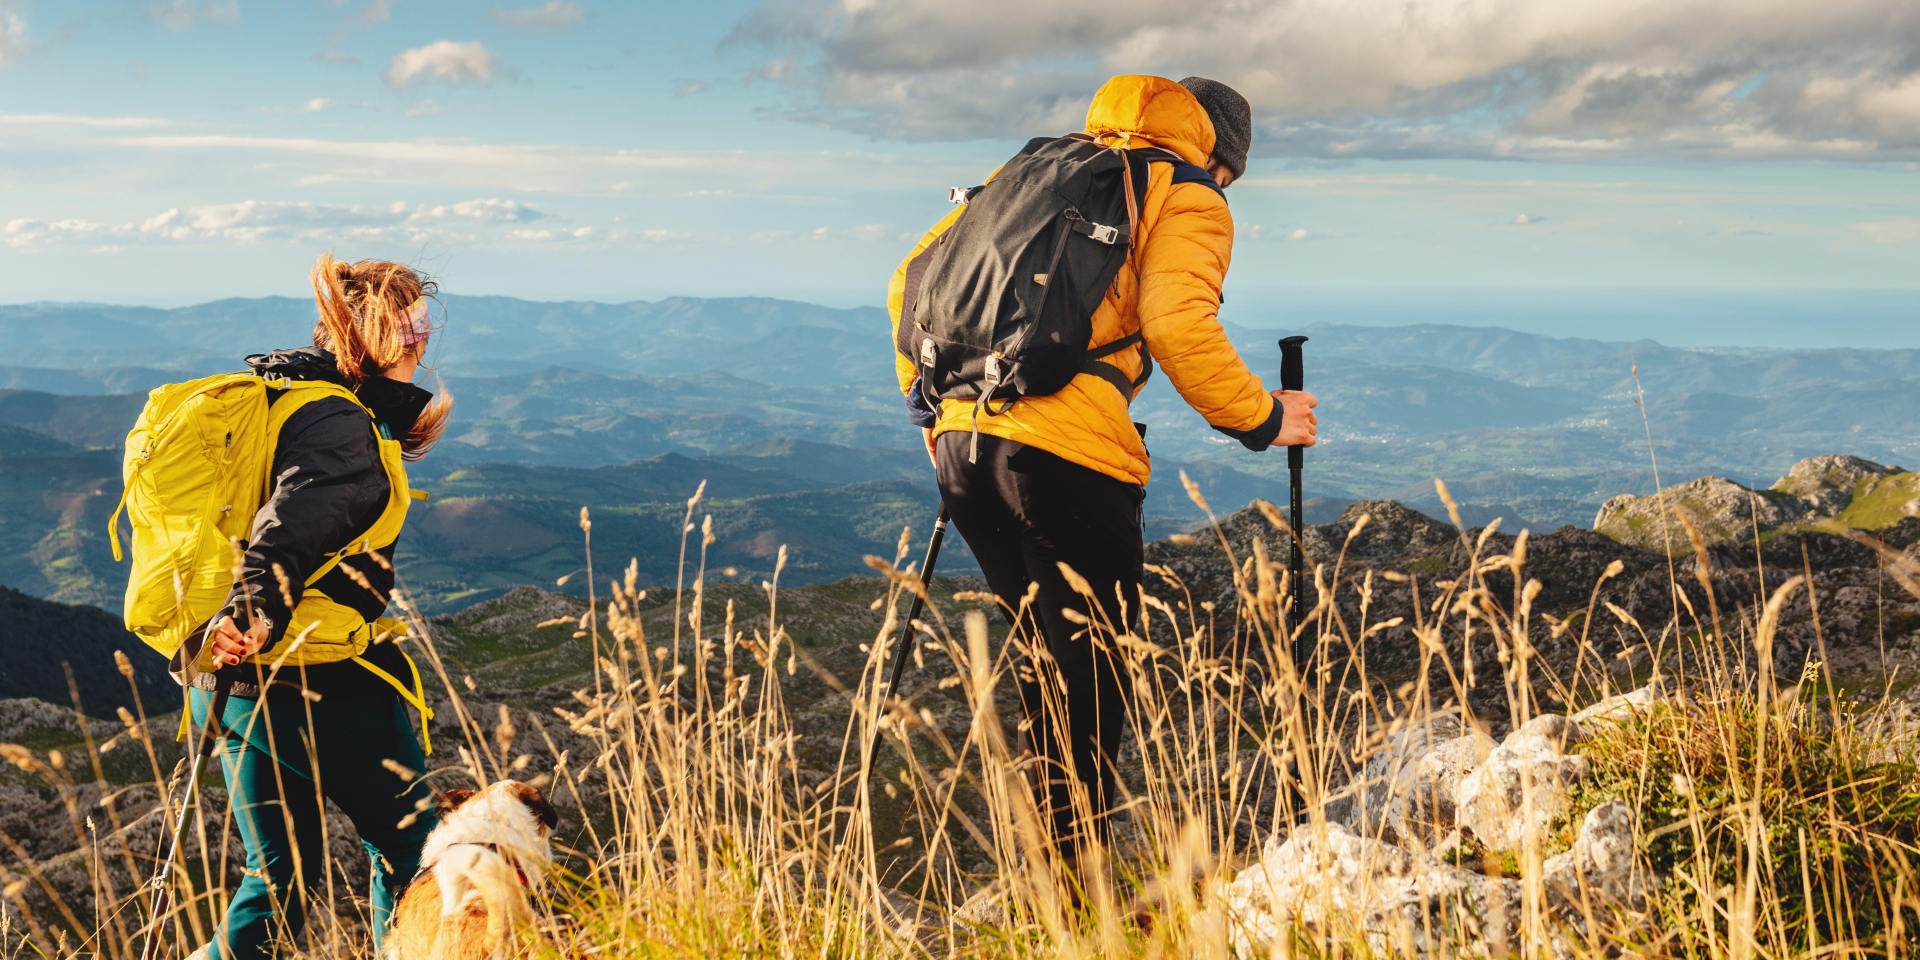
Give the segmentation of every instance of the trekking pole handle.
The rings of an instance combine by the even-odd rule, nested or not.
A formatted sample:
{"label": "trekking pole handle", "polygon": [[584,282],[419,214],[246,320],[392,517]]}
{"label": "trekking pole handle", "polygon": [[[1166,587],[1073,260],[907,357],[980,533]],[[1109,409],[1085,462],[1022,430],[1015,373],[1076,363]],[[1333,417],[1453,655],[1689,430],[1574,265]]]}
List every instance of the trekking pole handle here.
{"label": "trekking pole handle", "polygon": [[1278,343],[1282,353],[1281,380],[1283,390],[1298,391],[1303,389],[1303,355],[1302,346],[1309,338],[1301,334],[1280,339]]}
{"label": "trekking pole handle", "polygon": [[[1302,345],[1309,339],[1305,336],[1297,335],[1279,339],[1278,344],[1282,352],[1281,375],[1282,390],[1299,391],[1304,390],[1303,357]],[[1288,468],[1293,469],[1302,469],[1304,446],[1293,445],[1288,448]]]}

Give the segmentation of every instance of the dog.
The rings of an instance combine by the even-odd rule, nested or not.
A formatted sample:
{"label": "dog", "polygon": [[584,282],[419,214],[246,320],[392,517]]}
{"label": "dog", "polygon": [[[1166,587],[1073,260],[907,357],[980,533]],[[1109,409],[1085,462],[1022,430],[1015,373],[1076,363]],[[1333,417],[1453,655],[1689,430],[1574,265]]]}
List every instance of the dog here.
{"label": "dog", "polygon": [[396,905],[384,946],[385,960],[501,960],[511,954],[515,934],[532,923],[534,916],[529,895],[542,885],[551,859],[550,836],[558,820],[553,805],[535,787],[513,780],[501,780],[480,791],[450,790],[441,797],[442,819],[429,835],[422,852],[421,868]]}

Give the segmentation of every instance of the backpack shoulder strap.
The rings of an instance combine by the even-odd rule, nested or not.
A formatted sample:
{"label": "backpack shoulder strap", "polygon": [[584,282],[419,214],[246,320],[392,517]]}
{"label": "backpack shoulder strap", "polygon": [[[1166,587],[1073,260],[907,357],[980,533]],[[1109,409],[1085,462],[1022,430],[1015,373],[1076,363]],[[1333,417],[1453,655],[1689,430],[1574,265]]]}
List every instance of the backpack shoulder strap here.
{"label": "backpack shoulder strap", "polygon": [[[271,444],[277,446],[280,432],[292,415],[309,404],[330,397],[348,400],[369,416],[369,430],[377,432],[372,411],[350,390],[338,384],[321,380],[284,380],[267,380],[269,389],[286,391],[285,395],[272,404],[269,413],[268,437]],[[304,586],[311,587],[335,568],[350,551],[343,549],[325,555],[327,559],[306,578]]]}
{"label": "backpack shoulder strap", "polygon": [[1193,183],[1203,184],[1225,199],[1224,191],[1210,173],[1203,168],[1189,162],[1171,151],[1157,147],[1142,150],[1151,163],[1167,163],[1173,167],[1172,184]]}
{"label": "backpack shoulder strap", "polygon": [[266,383],[269,388],[287,393],[273,404],[271,426],[276,438],[279,429],[293,413],[310,403],[329,397],[347,400],[367,413],[371,420],[374,416],[372,412],[350,389],[332,382],[321,380],[268,379]]}

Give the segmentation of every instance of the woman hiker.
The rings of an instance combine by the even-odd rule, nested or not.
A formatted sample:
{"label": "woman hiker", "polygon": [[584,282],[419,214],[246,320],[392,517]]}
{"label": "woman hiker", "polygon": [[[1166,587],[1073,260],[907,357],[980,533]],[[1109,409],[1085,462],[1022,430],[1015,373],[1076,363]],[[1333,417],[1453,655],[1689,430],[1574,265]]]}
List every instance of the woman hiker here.
{"label": "woman hiker", "polygon": [[[204,724],[216,683],[233,684],[222,719],[222,762],[236,824],[246,851],[247,870],[212,941],[195,956],[251,959],[284,953],[306,924],[309,899],[325,895],[324,798],[349,816],[371,860],[372,935],[377,949],[396,899],[416,874],[424,839],[435,824],[422,749],[402,698],[421,706],[417,670],[391,637],[405,628],[382,617],[394,580],[390,559],[410,495],[401,460],[417,460],[433,446],[449,421],[450,402],[412,384],[432,330],[427,308],[438,287],[408,267],[385,261],[342,262],[324,254],[310,276],[318,310],[312,345],[247,357],[252,370],[271,380],[320,381],[341,389],[271,390],[270,423],[278,424],[269,495],[255,517],[238,584],[206,634],[221,675],[199,674],[189,695],[196,723]],[[251,615],[248,630],[236,629],[234,615],[244,604]]]}

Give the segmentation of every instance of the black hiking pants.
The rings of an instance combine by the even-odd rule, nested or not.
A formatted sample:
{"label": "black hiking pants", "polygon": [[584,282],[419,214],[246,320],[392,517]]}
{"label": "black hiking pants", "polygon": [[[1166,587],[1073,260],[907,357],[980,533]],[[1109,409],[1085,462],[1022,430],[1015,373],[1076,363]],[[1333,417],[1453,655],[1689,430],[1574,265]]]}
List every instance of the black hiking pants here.
{"label": "black hiking pants", "polygon": [[[994,594],[1016,611],[1032,583],[1039,589],[1021,628],[1029,643],[1043,643],[1052,664],[1036,664],[1031,657],[1018,664],[1018,689],[1029,728],[1020,734],[1019,747],[1037,760],[1029,776],[1043,817],[1050,817],[1059,849],[1071,858],[1088,839],[1106,839],[1106,812],[1116,798],[1114,765],[1126,723],[1126,683],[1110,630],[1137,620],[1143,557],[1141,512],[1144,490],[1022,443],[980,435],[977,462],[968,463],[969,433],[951,431],[938,438],[938,481],[952,520],[976,558]],[[1086,580],[1099,601],[1097,613],[1060,572],[1062,562]],[[1091,823],[1079,822],[1073,803],[1075,787],[1083,788],[1093,816]],[[1099,625],[1098,638],[1063,613],[1070,609]],[[1052,691],[1042,690],[1051,677]]]}

